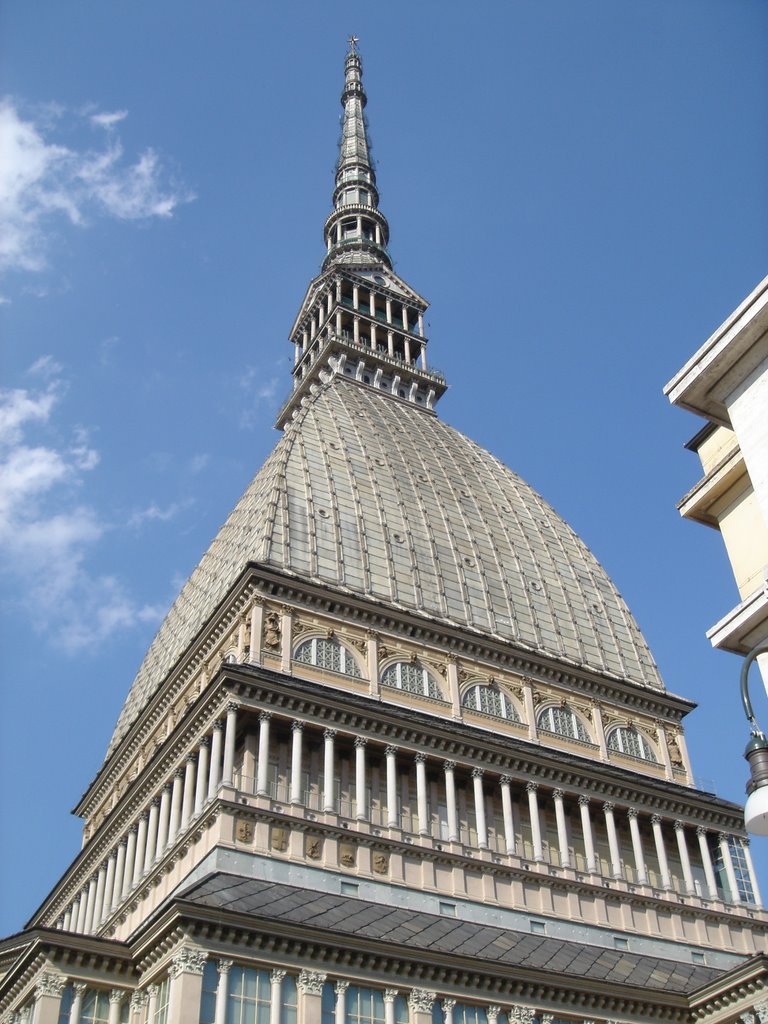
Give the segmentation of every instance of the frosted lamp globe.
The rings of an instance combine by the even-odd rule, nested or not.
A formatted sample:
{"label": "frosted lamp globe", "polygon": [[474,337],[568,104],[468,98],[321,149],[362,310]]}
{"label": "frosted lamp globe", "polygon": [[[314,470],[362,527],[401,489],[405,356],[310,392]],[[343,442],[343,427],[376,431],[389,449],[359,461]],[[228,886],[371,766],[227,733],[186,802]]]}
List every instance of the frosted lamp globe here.
{"label": "frosted lamp globe", "polygon": [[745,825],[747,832],[756,835],[768,836],[768,785],[763,785],[753,790],[746,801],[745,810]]}

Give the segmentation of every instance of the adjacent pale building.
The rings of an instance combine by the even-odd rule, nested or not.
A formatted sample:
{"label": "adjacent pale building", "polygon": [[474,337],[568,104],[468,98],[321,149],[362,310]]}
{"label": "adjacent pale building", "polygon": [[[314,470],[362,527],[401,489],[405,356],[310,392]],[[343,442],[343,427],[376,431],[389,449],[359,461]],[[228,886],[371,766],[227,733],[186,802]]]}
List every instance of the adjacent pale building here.
{"label": "adjacent pale building", "polygon": [[277,418],[284,435],[225,523],[169,612],[130,689],[102,767],[76,808],[83,821],[83,848],[23,931],[0,942],[0,1021],[33,1024],[474,1024],[768,1020],[767,924],[739,808],[695,787],[682,726],[692,702],[666,690],[636,621],[606,573],[566,523],[520,478],[438,417],[436,407],[447,383],[427,356],[426,300],[394,271],[368,147],[361,62],[353,41],[345,62],[342,136],[322,273],[311,282],[293,326],[293,390]]}
{"label": "adjacent pale building", "polygon": [[[760,643],[768,643],[768,278],[764,279],[664,388],[672,403],[704,417],[708,422],[687,445],[699,455],[705,475],[683,498],[679,506],[682,515],[720,530],[735,577],[740,601],[706,632],[715,647],[744,655]],[[759,658],[764,678],[768,685],[768,658]]]}

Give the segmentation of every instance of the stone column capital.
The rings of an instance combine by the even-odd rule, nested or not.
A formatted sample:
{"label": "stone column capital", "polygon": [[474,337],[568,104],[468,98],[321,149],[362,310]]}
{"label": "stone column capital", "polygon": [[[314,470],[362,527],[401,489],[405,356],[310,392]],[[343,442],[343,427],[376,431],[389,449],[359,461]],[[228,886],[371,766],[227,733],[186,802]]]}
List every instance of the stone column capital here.
{"label": "stone column capital", "polygon": [[633,807],[629,807],[627,811],[627,817],[631,820],[637,820],[639,813],[637,809]]}
{"label": "stone column capital", "polygon": [[212,729],[219,731],[223,730],[225,722],[221,719],[218,719],[213,722]]}
{"label": "stone column capital", "polygon": [[181,948],[172,958],[169,970],[169,977],[175,978],[185,973],[196,975],[202,975],[208,956],[207,952],[203,950],[188,948]]}
{"label": "stone column capital", "polygon": [[272,717],[272,713],[268,711],[261,711],[259,714],[259,722],[268,722]]}
{"label": "stone column capital", "polygon": [[283,969],[276,969],[271,970],[270,979],[272,984],[277,984],[282,983],[285,977],[287,972]]}
{"label": "stone column capital", "polygon": [[337,996],[343,996],[351,983],[347,980],[340,979],[335,982],[334,989]]}
{"label": "stone column capital", "polygon": [[327,973],[306,969],[302,969],[299,974],[297,981],[297,987],[299,991],[311,995],[321,996],[325,982],[327,977]]}
{"label": "stone column capital", "polygon": [[680,819],[676,819],[673,824],[673,826],[676,832],[680,832],[684,830],[685,826],[684,822]]}
{"label": "stone column capital", "polygon": [[356,736],[354,740],[354,745],[356,749],[360,749],[366,747],[368,741],[366,737],[360,736]]}
{"label": "stone column capital", "polygon": [[615,809],[615,805],[612,801],[607,801],[603,803],[603,809],[604,813],[608,814],[612,814]]}
{"label": "stone column capital", "polygon": [[414,755],[414,761],[417,765],[426,763],[426,756],[423,752],[419,752]]}
{"label": "stone column capital", "polygon": [[388,757],[394,757],[397,753],[399,748],[395,745],[387,745],[385,749],[385,755]]}
{"label": "stone column capital", "polygon": [[66,976],[49,971],[44,971],[37,980],[34,991],[34,998],[37,999],[43,996],[60,996],[67,982]]}
{"label": "stone column capital", "polygon": [[[562,801],[564,797],[564,793],[562,789],[556,789],[552,791],[552,796],[554,800],[558,801]],[[581,798],[579,798],[579,799],[581,803]]]}
{"label": "stone column capital", "polygon": [[225,709],[228,714],[233,713],[237,713],[240,709],[241,705],[239,701],[232,699],[226,703]]}
{"label": "stone column capital", "polygon": [[228,975],[233,966],[233,961],[227,958],[217,959],[216,964],[219,975]]}
{"label": "stone column capital", "polygon": [[480,767],[474,767],[471,774],[473,779],[482,779],[484,775],[484,769]]}
{"label": "stone column capital", "polygon": [[499,781],[501,786],[507,785],[511,785],[512,781],[511,775],[505,774],[501,776]]}
{"label": "stone column capital", "polygon": [[324,739],[327,740],[331,740],[335,738],[337,734],[337,730],[333,728],[326,728],[323,733]]}
{"label": "stone column capital", "polygon": [[110,1004],[114,1004],[121,1005],[123,1002],[127,993],[123,989],[114,988],[109,991],[109,1000]]}
{"label": "stone column capital", "polygon": [[383,996],[383,1000],[385,1004],[393,1004],[396,998],[399,993],[399,990],[390,988],[391,989],[385,989]]}
{"label": "stone column capital", "polygon": [[[145,1008],[148,1002],[148,996],[147,992],[137,988],[131,995],[130,1004],[131,1012],[135,1013],[139,1012]],[[82,986],[85,990],[85,985]]]}
{"label": "stone column capital", "polygon": [[536,794],[538,787],[538,783],[531,781],[527,782],[525,787],[527,793],[532,794],[530,793]]}
{"label": "stone column capital", "polygon": [[211,744],[211,740],[210,736],[206,736],[201,739],[199,744],[200,748],[209,748]]}
{"label": "stone column capital", "polygon": [[299,720],[293,720],[291,724],[291,728],[294,733],[298,732],[302,732],[304,728],[304,722]]}
{"label": "stone column capital", "polygon": [[443,769],[447,772],[451,772],[455,771],[456,766],[456,762],[452,760],[445,760],[443,764]]}
{"label": "stone column capital", "polygon": [[413,1012],[431,1012],[434,1003],[436,999],[436,991],[417,988],[411,991],[408,1000],[409,1009]]}
{"label": "stone column capital", "polygon": [[653,814],[651,817],[651,821],[652,825],[656,826],[660,826],[662,822],[661,816],[657,814]]}
{"label": "stone column capital", "polygon": [[583,794],[578,797],[578,803],[580,807],[589,807],[590,803],[590,797]]}

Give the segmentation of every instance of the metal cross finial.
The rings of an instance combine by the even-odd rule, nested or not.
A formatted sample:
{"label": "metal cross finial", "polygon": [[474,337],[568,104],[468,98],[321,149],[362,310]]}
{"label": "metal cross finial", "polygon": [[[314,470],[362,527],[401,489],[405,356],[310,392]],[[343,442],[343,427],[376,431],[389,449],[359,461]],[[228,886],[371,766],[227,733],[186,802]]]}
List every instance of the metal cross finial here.
{"label": "metal cross finial", "polygon": [[358,41],[359,43],[359,38],[352,34],[348,39],[349,46],[352,52],[356,52],[356,48]]}

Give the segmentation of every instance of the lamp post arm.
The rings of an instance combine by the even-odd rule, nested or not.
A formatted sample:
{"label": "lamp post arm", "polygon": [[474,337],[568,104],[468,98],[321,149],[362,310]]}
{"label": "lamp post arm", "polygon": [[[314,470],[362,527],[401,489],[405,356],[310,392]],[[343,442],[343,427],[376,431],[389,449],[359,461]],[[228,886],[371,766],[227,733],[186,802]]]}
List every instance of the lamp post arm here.
{"label": "lamp post arm", "polygon": [[754,647],[745,657],[742,665],[740,677],[741,697],[745,713],[748,720],[753,729],[759,731],[756,721],[749,694],[748,683],[748,675],[752,662],[762,653],[768,653],[768,642],[761,642]]}

